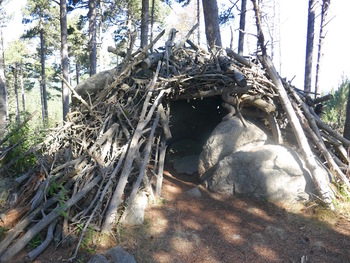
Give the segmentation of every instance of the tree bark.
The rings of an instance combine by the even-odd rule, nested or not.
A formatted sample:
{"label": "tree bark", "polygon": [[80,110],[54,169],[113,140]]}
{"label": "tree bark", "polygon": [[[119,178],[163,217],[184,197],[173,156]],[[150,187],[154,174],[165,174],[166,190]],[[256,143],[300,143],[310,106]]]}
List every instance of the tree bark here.
{"label": "tree bark", "polygon": [[20,67],[19,72],[21,90],[22,102],[22,109],[24,113],[26,111],[25,98],[24,82],[23,81],[23,63],[20,63]]}
{"label": "tree bark", "polygon": [[[348,99],[346,109],[346,118],[345,122],[343,135],[346,139],[350,140],[350,89],[349,87]],[[348,84],[349,85],[350,87],[350,84]]]}
{"label": "tree bark", "polygon": [[[66,0],[60,0],[60,15],[61,37],[61,62],[62,72],[63,78],[67,80],[67,82],[69,82],[68,63],[68,53],[67,32],[67,7]],[[63,119],[65,122],[66,118],[67,113],[68,115],[69,109],[69,90],[67,86],[62,80],[62,97],[63,115]]]}
{"label": "tree bark", "polygon": [[14,88],[15,92],[16,108],[16,120],[19,125],[21,123],[20,118],[20,114],[18,92],[18,83],[17,66],[18,66],[16,62],[15,65],[15,66],[12,71],[13,71],[14,79]]}
{"label": "tree bark", "polygon": [[80,82],[80,62],[78,58],[76,58],[76,80],[77,86]]}
{"label": "tree bark", "polygon": [[200,45],[200,0],[197,0],[197,22],[198,26],[197,35],[197,43],[199,47]]}
{"label": "tree bark", "polygon": [[241,5],[240,20],[240,24],[238,49],[238,54],[242,56],[243,55],[244,45],[245,28],[246,12],[246,8],[247,0],[242,0]]}
{"label": "tree bark", "polygon": [[148,31],[149,25],[149,0],[142,0],[142,4],[141,23],[141,48],[142,48],[148,45]]}
{"label": "tree bark", "polygon": [[321,15],[320,33],[319,36],[318,54],[316,68],[316,72],[315,91],[315,98],[319,96],[320,92],[320,90],[319,86],[322,66],[323,58],[323,44],[325,37],[324,29],[325,27],[325,23],[330,3],[330,0],[323,0]]}
{"label": "tree bark", "polygon": [[216,46],[220,47],[222,46],[220,30],[219,23],[219,18],[217,2],[216,0],[202,0],[204,16],[205,24],[205,29],[206,33],[207,43],[210,49],[216,48],[214,47]]}
{"label": "tree bark", "polygon": [[42,21],[41,20],[40,38],[40,45],[41,69],[41,90],[42,110],[42,116],[44,125],[45,127],[48,123],[48,110],[47,101],[46,82],[45,64],[45,60],[44,39],[44,31],[42,23]]}
{"label": "tree bark", "polygon": [[89,20],[89,48],[90,68],[90,76],[96,74],[96,65],[97,57],[96,36],[96,0],[89,0],[89,16],[88,14]]}
{"label": "tree bark", "polygon": [[[152,0],[151,13],[151,21],[150,36],[151,42],[153,38],[153,32],[154,22],[154,18],[155,4],[155,0]],[[153,53],[153,46],[151,49],[151,53]]]}
{"label": "tree bark", "polygon": [[304,89],[305,92],[310,93],[311,91],[312,73],[313,55],[314,35],[315,13],[315,0],[309,0],[308,15],[307,37],[306,51],[305,68]]}
{"label": "tree bark", "polygon": [[5,75],[5,66],[4,57],[3,38],[2,27],[0,27],[0,139],[4,137],[6,132],[5,131],[7,121],[8,111],[6,82]]}

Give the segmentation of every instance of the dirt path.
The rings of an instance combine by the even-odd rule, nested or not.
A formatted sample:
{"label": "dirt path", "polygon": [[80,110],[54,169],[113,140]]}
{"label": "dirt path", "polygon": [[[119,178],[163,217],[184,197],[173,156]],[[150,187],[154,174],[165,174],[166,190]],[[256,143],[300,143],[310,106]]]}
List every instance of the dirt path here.
{"label": "dirt path", "polygon": [[[307,209],[294,208],[290,211],[265,202],[260,202],[228,196],[222,196],[211,193],[200,187],[201,197],[190,196],[187,191],[199,186],[194,176],[188,176],[171,171],[164,177],[163,194],[163,200],[147,208],[144,225],[127,230],[119,228],[116,234],[116,242],[133,255],[138,263],[147,262],[162,262],[166,263],[177,262],[250,262],[301,262],[302,257],[307,258],[305,262],[330,263],[343,263],[350,262],[350,221],[326,211],[319,212],[314,206]],[[75,247],[54,250],[52,246],[34,262],[40,263],[49,262],[64,262]],[[77,258],[75,262],[87,262],[90,257],[86,249]],[[100,251],[106,248],[96,247],[96,251]],[[22,258],[17,258],[15,262],[21,262]],[[319,222],[315,217],[324,218]]]}
{"label": "dirt path", "polygon": [[[139,239],[130,251],[139,262],[301,262],[301,258],[305,256],[308,262],[350,262],[350,224],[348,220],[334,215],[328,211],[318,212],[315,208],[303,209],[293,207],[294,212],[267,203],[235,198],[231,196],[222,196],[208,192],[200,187],[201,197],[192,197],[185,192],[197,186],[196,180],[192,177],[171,172],[172,176],[168,174],[165,178],[163,192],[164,203],[151,206],[147,211],[147,217],[150,224],[146,235]],[[323,222],[313,219],[317,215],[322,216],[329,222]]]}

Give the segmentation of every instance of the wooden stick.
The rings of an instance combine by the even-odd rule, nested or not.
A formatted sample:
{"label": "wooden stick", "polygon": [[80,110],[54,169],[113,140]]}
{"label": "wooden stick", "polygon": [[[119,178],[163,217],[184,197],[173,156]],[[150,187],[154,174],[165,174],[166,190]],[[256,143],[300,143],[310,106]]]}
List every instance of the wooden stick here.
{"label": "wooden stick", "polygon": [[180,42],[177,46],[177,48],[183,48],[185,44],[189,38],[198,27],[199,25],[197,22],[188,32],[186,35]]}
{"label": "wooden stick", "polygon": [[156,193],[160,198],[161,196],[162,185],[164,169],[164,164],[166,153],[167,146],[166,143],[165,138],[162,138],[159,160],[157,177],[156,186]]}
{"label": "wooden stick", "polygon": [[51,212],[46,216],[38,222],[18,240],[18,241],[5,251],[5,253],[1,256],[0,261],[4,262],[8,261],[19,252],[43,229],[58,217],[65,211],[80,200],[102,179],[102,175],[98,175],[77,194],[66,202],[63,207],[58,207]]}
{"label": "wooden stick", "polygon": [[148,92],[146,98],[144,102],[142,111],[140,115],[138,123],[133,136],[131,140],[129,149],[127,154],[126,159],[123,170],[121,174],[116,188],[114,192],[107,211],[105,216],[105,220],[102,226],[102,233],[107,233],[111,230],[113,225],[116,220],[117,216],[117,210],[119,206],[122,202],[122,195],[126,186],[129,175],[132,169],[132,165],[136,156],[136,151],[138,148],[138,144],[141,137],[143,133],[143,130],[149,122],[154,111],[164,94],[164,90],[160,91],[160,92],[149,111],[147,117],[146,114],[149,104],[150,98],[152,97],[153,93],[154,86],[160,69],[160,63],[158,63],[157,71],[155,75],[148,88]]}
{"label": "wooden stick", "polygon": [[144,159],[140,168],[140,171],[137,179],[134,185],[131,193],[129,198],[127,202],[128,205],[120,221],[120,223],[124,221],[126,216],[130,211],[130,210],[140,186],[146,170],[147,165],[149,160],[149,156],[151,152],[152,144],[155,131],[159,121],[159,112],[157,112],[156,117],[153,123],[152,127],[148,140],[147,144],[145,148]]}
{"label": "wooden stick", "polygon": [[53,239],[53,231],[57,222],[57,220],[56,220],[50,224],[48,228],[46,237],[44,241],[37,247],[33,250],[28,253],[27,257],[29,261],[32,261],[38,256],[46,249]]}
{"label": "wooden stick", "polygon": [[309,170],[314,183],[320,196],[327,206],[333,210],[335,209],[333,203],[335,199],[334,193],[328,184],[327,179],[321,176],[320,169],[317,164],[314,156],[309,145],[306,137],[296,114],[293,108],[279,76],[271,60],[266,53],[266,49],[264,41],[264,37],[260,20],[260,15],[256,1],[257,0],[252,0],[254,8],[256,20],[257,29],[258,33],[258,41],[262,50],[262,56],[259,56],[259,59],[262,63],[273,82],[275,86],[275,89],[279,96],[282,106],[284,109],[290,122],[299,145],[305,159],[306,165]]}
{"label": "wooden stick", "polygon": [[75,253],[73,255],[69,260],[70,261],[76,258],[77,254],[85,233],[90,223],[96,212],[100,207],[102,203],[106,193],[119,170],[122,164],[126,153],[127,147],[129,145],[125,145],[122,149],[121,151],[121,155],[117,164],[112,173],[109,177],[108,181],[104,188],[102,193],[101,194],[98,202],[94,209],[89,217],[88,221],[86,222],[84,227],[81,233],[81,236],[78,243],[76,247]]}

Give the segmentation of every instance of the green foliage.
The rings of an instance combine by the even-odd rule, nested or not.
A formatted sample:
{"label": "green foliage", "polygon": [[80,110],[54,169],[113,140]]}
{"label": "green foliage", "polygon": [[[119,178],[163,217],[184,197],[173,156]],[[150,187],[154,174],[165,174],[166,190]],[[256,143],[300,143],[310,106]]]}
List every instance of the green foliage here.
{"label": "green foliage", "polygon": [[[95,235],[99,235],[99,232],[98,232],[93,229],[89,227],[88,227],[86,232],[85,233],[81,243],[81,249],[88,253],[93,254],[96,252],[94,247],[92,246],[93,242],[93,239]],[[77,235],[80,235],[82,232],[85,226],[84,224],[78,224],[77,227]]]}
{"label": "green foliage", "polygon": [[9,229],[6,228],[1,226],[0,229],[0,241],[1,241],[5,238],[6,234],[6,233]]}
{"label": "green foliage", "polygon": [[348,79],[344,79],[336,91],[333,90],[331,93],[334,98],[326,103],[324,113],[322,116],[322,120],[330,126],[339,133],[342,134],[344,127],[346,116],[346,107],[348,98],[349,86],[350,82]]}
{"label": "green foliage", "polygon": [[29,245],[29,247],[33,249],[37,247],[43,242],[42,237],[40,234],[40,233],[38,234],[30,241],[28,245]]}
{"label": "green foliage", "polygon": [[15,122],[10,128],[9,134],[11,135],[8,141],[8,146],[10,150],[6,153],[5,157],[1,161],[1,165],[5,165],[12,160],[15,164],[11,166],[12,170],[7,172],[11,175],[18,175],[24,172],[35,165],[36,159],[33,153],[27,154],[27,151],[33,146],[33,142],[39,138],[35,138],[31,132],[28,123],[19,128],[17,123]]}

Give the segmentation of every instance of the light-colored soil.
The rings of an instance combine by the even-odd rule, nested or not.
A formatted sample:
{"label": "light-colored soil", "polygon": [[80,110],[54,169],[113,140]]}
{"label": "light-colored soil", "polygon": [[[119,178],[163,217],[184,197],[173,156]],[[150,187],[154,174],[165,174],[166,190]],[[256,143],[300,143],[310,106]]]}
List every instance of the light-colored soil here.
{"label": "light-colored soil", "polygon": [[[187,194],[188,190],[198,187],[198,183],[196,177],[176,173],[170,170],[164,178],[163,189],[163,199],[147,208],[144,225],[129,229],[118,228],[113,245],[119,244],[130,253],[134,255],[137,262],[192,262],[256,262],[301,262],[302,257],[308,262],[323,263],[343,263],[350,262],[350,222],[347,218],[322,209],[314,204],[307,207],[296,205],[284,208],[262,201],[256,201],[211,193],[200,186],[201,197],[193,197]],[[62,262],[69,257],[74,247],[55,250],[51,247],[34,262],[40,263],[49,262]],[[91,256],[86,248],[78,256],[75,262],[87,262]],[[95,246],[95,251],[100,251],[106,248]],[[15,262],[20,262],[21,258],[17,258]]]}

